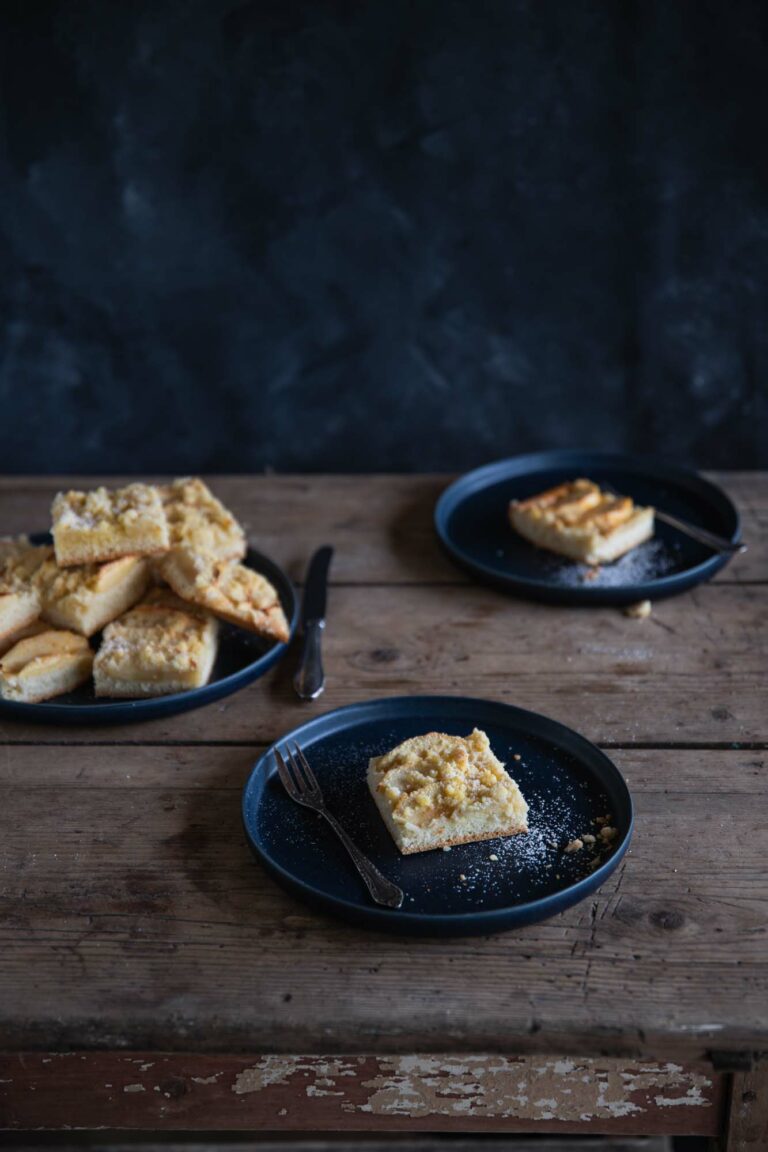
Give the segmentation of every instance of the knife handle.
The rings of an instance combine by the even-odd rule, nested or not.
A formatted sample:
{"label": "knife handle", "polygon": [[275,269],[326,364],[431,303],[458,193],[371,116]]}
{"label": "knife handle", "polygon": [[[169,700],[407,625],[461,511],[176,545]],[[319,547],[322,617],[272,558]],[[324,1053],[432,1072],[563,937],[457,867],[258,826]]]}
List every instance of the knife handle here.
{"label": "knife handle", "polygon": [[322,632],[325,625],[325,620],[316,620],[306,623],[304,630],[304,646],[300,665],[294,678],[294,687],[297,694],[302,700],[311,700],[317,698],[322,692],[324,688],[324,673],[322,661],[321,642]]}

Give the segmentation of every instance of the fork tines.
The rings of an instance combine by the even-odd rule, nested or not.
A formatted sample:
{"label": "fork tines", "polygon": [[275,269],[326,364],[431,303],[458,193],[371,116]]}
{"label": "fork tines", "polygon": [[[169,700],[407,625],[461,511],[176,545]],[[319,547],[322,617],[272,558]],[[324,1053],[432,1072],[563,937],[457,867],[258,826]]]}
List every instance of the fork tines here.
{"label": "fork tines", "polygon": [[290,797],[300,803],[312,802],[316,805],[321,805],[323,801],[322,794],[316,778],[299,745],[295,742],[293,751],[286,745],[285,753],[288,763],[279,750],[275,750],[279,776]]}

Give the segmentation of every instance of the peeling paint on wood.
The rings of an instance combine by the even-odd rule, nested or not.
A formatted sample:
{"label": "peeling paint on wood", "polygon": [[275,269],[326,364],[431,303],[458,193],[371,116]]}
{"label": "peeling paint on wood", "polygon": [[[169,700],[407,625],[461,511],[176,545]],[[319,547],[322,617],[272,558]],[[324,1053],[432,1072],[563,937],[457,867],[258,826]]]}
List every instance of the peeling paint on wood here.
{"label": "peeling paint on wood", "polygon": [[[413,1118],[449,1116],[461,1119],[510,1118],[587,1122],[596,1119],[615,1119],[669,1107],[711,1108],[712,1076],[674,1064],[640,1065],[627,1071],[615,1062],[539,1059],[519,1059],[490,1056],[465,1057],[409,1056],[379,1059],[377,1076],[359,1081],[366,1094],[363,1101],[344,1099],[341,1106],[345,1112]],[[319,1062],[313,1058],[296,1059],[269,1056],[238,1075],[232,1089],[237,1094],[262,1091],[276,1084],[286,1085],[304,1077],[304,1094],[309,1097],[328,1095],[345,1096],[343,1077],[354,1077],[365,1060]]]}
{"label": "peeling paint on wood", "polygon": [[[623,1071],[619,1065],[602,1066],[596,1061],[554,1060],[517,1060],[494,1057],[473,1057],[459,1061],[443,1061],[434,1057],[407,1057],[393,1061],[382,1061],[382,1074],[363,1085],[372,1092],[362,1110],[386,1114],[395,1113],[412,1116],[445,1115],[468,1118],[478,1116],[506,1118],[516,1116],[540,1120],[584,1121],[609,1118],[615,1119],[649,1110],[651,1102],[658,1108],[682,1104],[692,1107],[711,1107],[703,1092],[712,1088],[711,1078],[673,1064],[656,1065]],[[652,1095],[652,1089],[663,1089],[668,1096]]]}
{"label": "peeling paint on wood", "polygon": [[10,1083],[0,1086],[0,1115],[4,1128],[111,1127],[117,1129],[264,1129],[278,1131],[507,1131],[716,1134],[721,1128],[724,1077],[704,1065],[542,1056],[452,1055],[365,1056],[269,1055],[258,1058],[230,1055],[154,1054],[152,1062],[113,1052],[62,1055],[51,1066],[50,1057],[36,1053],[0,1056],[0,1070]]}
{"label": "peeling paint on wood", "polygon": [[262,1058],[255,1066],[246,1069],[237,1076],[231,1090],[237,1094],[244,1094],[263,1090],[273,1085],[287,1085],[295,1075],[310,1076],[332,1085],[338,1078],[346,1076],[355,1076],[360,1065],[365,1063],[365,1057],[347,1061],[336,1058],[327,1060],[311,1057],[270,1056]]}

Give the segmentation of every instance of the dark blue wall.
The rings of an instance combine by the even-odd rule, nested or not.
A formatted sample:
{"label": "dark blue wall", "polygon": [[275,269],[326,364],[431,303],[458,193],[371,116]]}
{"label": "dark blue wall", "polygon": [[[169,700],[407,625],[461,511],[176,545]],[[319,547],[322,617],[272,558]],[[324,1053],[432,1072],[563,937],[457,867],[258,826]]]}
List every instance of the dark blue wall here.
{"label": "dark blue wall", "polygon": [[768,466],[766,306],[768,302],[768,7],[762,2],[531,0],[369,0],[365,2],[201,0],[6,2],[0,8],[3,140],[0,146],[0,448],[2,470],[459,469],[530,447],[577,445],[653,450],[707,466]]}

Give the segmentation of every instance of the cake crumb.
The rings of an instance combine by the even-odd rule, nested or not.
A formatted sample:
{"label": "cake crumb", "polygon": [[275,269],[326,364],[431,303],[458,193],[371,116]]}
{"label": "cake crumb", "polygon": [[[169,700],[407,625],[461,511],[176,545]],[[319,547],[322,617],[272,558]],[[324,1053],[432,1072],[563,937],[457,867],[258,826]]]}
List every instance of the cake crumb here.
{"label": "cake crumb", "polygon": [[645,619],[651,615],[652,607],[651,601],[647,599],[630,605],[624,608],[623,613],[625,616],[633,619]]}
{"label": "cake crumb", "polygon": [[489,855],[489,860],[492,861],[498,861],[499,858],[497,854],[494,853]]}
{"label": "cake crumb", "polygon": [[595,843],[596,839],[594,835],[590,833],[583,833],[581,838],[585,844],[591,845]]}
{"label": "cake crumb", "polygon": [[520,754],[514,754],[512,758],[516,761],[521,761],[521,757],[522,758]]}
{"label": "cake crumb", "polygon": [[442,850],[445,852],[450,852],[452,849],[450,845],[445,845]]}
{"label": "cake crumb", "polygon": [[608,825],[601,827],[600,836],[602,840],[608,842],[614,839],[617,835],[617,829]]}
{"label": "cake crumb", "polygon": [[463,882],[464,881],[467,879],[465,874],[460,874],[459,876],[459,880]]}
{"label": "cake crumb", "polygon": [[581,850],[584,846],[583,842],[581,838],[576,838],[569,841],[565,847],[564,852],[568,854]]}

